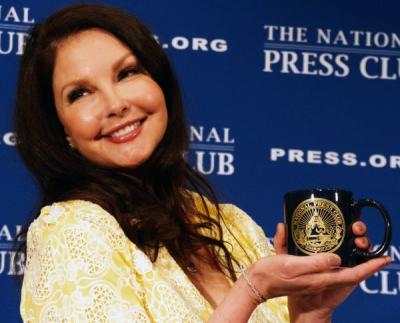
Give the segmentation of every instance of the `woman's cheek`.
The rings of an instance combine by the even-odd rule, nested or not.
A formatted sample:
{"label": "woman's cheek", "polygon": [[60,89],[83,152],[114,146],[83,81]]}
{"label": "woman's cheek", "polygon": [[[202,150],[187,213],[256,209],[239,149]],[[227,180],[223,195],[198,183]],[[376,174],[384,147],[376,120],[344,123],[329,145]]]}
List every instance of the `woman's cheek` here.
{"label": "woman's cheek", "polygon": [[157,112],[165,106],[165,100],[164,95],[162,90],[156,82],[152,79],[146,75],[142,75],[140,79],[133,80],[124,84],[123,92],[125,97],[129,103],[142,109],[146,112],[150,113]]}
{"label": "woman's cheek", "polygon": [[159,110],[162,110],[166,108],[166,105],[164,95],[161,89],[157,86],[155,86],[153,91],[150,93],[149,94],[147,98],[148,102],[148,106],[153,107],[154,110],[152,111],[158,112],[162,112]]}
{"label": "woman's cheek", "polygon": [[101,117],[94,107],[94,105],[83,105],[79,106],[75,106],[73,111],[67,116],[67,127],[70,131],[72,136],[78,136],[83,139],[92,139],[97,136],[100,132],[101,128]]}

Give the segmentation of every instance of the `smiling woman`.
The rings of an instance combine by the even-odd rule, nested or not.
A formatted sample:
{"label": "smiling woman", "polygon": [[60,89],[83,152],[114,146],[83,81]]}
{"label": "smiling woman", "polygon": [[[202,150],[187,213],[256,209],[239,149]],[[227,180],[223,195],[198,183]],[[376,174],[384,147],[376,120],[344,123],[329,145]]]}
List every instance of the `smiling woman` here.
{"label": "smiling woman", "polygon": [[[306,257],[286,256],[284,225],[279,224],[274,244],[279,255],[274,254],[261,228],[241,210],[232,205],[219,204],[211,187],[184,159],[188,144],[188,140],[179,88],[168,59],[147,28],[134,17],[120,10],[98,5],[75,5],[60,10],[32,29],[21,64],[16,104],[15,127],[17,134],[17,147],[23,160],[38,182],[41,194],[40,208],[28,229],[26,250],[27,258],[21,297],[21,315],[25,322],[278,322],[294,321],[299,322],[328,322],[335,309],[354,288],[355,284],[377,271],[389,261],[385,258],[375,259],[356,267],[338,270],[340,260],[336,255],[323,254]],[[352,229],[356,235],[365,236],[366,227],[360,224]],[[359,248],[368,248],[365,238],[361,238]]]}
{"label": "smiling woman", "polygon": [[59,119],[63,125],[69,142],[75,148],[84,156],[97,164],[108,167],[134,167],[139,165],[149,158],[163,137],[166,129],[168,116],[166,105],[162,89],[140,65],[137,59],[128,47],[111,34],[101,29],[90,29],[70,36],[58,44],[53,73],[53,89],[55,105]]}

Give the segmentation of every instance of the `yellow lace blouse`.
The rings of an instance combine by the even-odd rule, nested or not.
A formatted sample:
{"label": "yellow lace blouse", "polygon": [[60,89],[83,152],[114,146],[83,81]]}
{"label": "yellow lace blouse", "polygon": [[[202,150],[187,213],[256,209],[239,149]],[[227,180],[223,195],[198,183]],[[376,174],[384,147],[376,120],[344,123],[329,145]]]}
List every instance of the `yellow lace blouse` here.
{"label": "yellow lace blouse", "polygon": [[[162,248],[156,262],[152,263],[146,255],[126,237],[116,220],[107,212],[99,206],[90,202],[79,200],[73,200],[44,207],[40,215],[30,226],[27,239],[27,261],[23,284],[20,310],[24,322],[174,322],[206,322],[214,310],[169,254],[166,248]],[[273,255],[271,249],[261,228],[247,215],[235,206],[226,204],[221,206],[225,223],[223,227],[224,239],[231,244],[233,254],[245,267],[251,264],[230,232],[234,235],[245,249],[253,262],[261,257]],[[276,298],[258,306],[248,322],[288,322],[288,315],[286,298]],[[198,208],[202,209],[198,196],[195,200]]]}

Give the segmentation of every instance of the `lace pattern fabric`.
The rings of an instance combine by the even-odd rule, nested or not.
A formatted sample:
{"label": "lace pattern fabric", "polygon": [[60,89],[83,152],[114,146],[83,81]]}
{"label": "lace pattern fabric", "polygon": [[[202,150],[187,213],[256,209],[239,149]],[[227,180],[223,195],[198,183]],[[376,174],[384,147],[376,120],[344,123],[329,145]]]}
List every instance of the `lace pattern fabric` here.
{"label": "lace pattern fabric", "polygon": [[[54,204],[43,208],[40,215],[30,226],[27,239],[27,261],[23,285],[20,310],[24,322],[183,322],[206,322],[213,311],[212,307],[196,288],[170,255],[166,249],[162,247],[156,262],[152,263],[148,257],[127,238],[114,217],[99,206],[88,201],[73,200]],[[248,266],[261,257],[274,255],[262,230],[249,216],[233,205],[222,205],[222,211],[226,227],[223,226],[224,238],[232,247],[233,254],[243,265]],[[276,298],[258,306],[248,322],[289,322],[286,298]],[[197,207],[201,210],[200,198],[194,194]],[[247,257],[239,246],[238,241],[246,249]]]}

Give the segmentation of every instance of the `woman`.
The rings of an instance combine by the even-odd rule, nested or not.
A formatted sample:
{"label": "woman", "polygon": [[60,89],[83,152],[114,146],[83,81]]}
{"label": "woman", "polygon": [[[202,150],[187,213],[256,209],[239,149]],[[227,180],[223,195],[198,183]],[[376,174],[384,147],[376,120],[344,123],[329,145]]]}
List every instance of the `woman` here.
{"label": "woman", "polygon": [[[307,257],[286,256],[283,224],[278,225],[274,246],[279,255],[274,256],[261,229],[242,211],[231,205],[219,205],[211,188],[183,159],[188,143],[179,89],[167,58],[148,30],[135,18],[116,9],[95,5],[75,5],[58,11],[32,30],[21,65],[16,106],[16,131],[18,135],[18,148],[22,158],[39,183],[42,194],[40,215],[30,226],[27,238],[27,261],[21,300],[21,314],[25,322],[69,321],[74,322],[204,322],[284,322],[289,320],[293,322],[328,322],[336,308],[360,281],[377,271],[389,262],[388,258],[375,259],[354,268],[339,270],[340,258],[332,254],[323,254]],[[362,223],[356,223],[352,230],[358,235],[357,246],[367,248],[366,229]]]}

